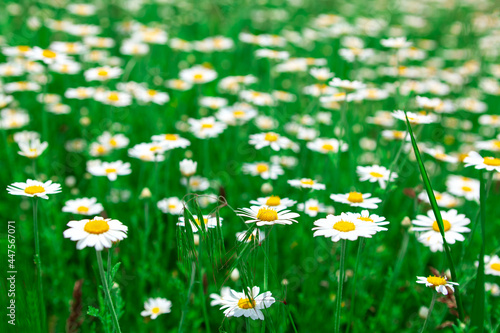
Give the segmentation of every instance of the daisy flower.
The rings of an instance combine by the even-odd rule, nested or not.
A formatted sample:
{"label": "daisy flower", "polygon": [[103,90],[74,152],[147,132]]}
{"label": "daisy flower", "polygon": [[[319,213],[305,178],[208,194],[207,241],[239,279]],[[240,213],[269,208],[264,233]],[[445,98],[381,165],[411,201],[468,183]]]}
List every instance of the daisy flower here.
{"label": "daisy flower", "polygon": [[228,287],[223,287],[222,286],[220,295],[215,293],[210,294],[209,296],[212,300],[210,304],[212,306],[222,305],[224,301],[224,299],[228,297],[230,293],[231,289]]}
{"label": "daisy flower", "polygon": [[449,175],[447,179],[446,184],[448,192],[454,195],[462,197],[470,201],[479,201],[480,193],[480,182],[476,179],[453,175]]}
{"label": "daisy flower", "polygon": [[184,138],[183,138],[176,134],[162,134],[158,135],[154,135],[151,137],[152,141],[161,143],[161,145],[165,147],[166,151],[167,150],[178,148],[185,148],[190,145],[190,141]]}
{"label": "daisy flower", "polygon": [[244,163],[242,167],[242,171],[246,174],[250,174],[253,176],[259,176],[263,179],[277,179],[279,175],[285,174],[281,166],[273,164],[270,164],[266,162],[256,162],[254,163]]}
{"label": "daisy flower", "polygon": [[180,79],[193,84],[201,84],[213,81],[217,78],[217,72],[210,68],[205,67],[200,65],[196,65],[196,66],[186,69],[181,70],[179,74]]}
{"label": "daisy flower", "polygon": [[113,91],[96,91],[94,95],[94,99],[104,104],[110,105],[118,107],[122,107],[130,105],[132,103],[132,99],[131,95],[125,92]]}
{"label": "daisy flower", "polygon": [[45,150],[48,146],[48,142],[40,142],[40,139],[36,139],[28,141],[23,141],[18,143],[19,147],[21,151],[17,154],[27,157],[31,159],[34,159],[41,155]]}
{"label": "daisy flower", "polygon": [[186,177],[189,177],[195,174],[197,169],[197,162],[195,162],[189,159],[183,159],[180,163],[179,161],[180,170],[181,174]]}
{"label": "daisy flower", "polygon": [[111,248],[113,243],[127,238],[128,227],[124,225],[119,221],[114,219],[105,219],[99,216],[95,216],[92,220],[86,219],[78,221],[71,221],[67,224],[70,228],[64,231],[63,236],[73,241],[77,241],[76,247],[80,250],[86,247],[94,247],[97,251],[101,251],[105,248]]}
{"label": "daisy flower", "polygon": [[[464,226],[470,224],[470,219],[463,214],[459,214],[456,210],[453,209],[448,211],[440,211],[443,221],[444,232],[446,241],[449,244],[453,244],[457,241],[464,241],[465,237],[461,234],[470,232],[470,229]],[[425,239],[430,244],[435,244],[439,251],[443,250],[442,244],[444,243],[433,211],[429,210],[426,215],[418,215],[415,220],[412,221],[414,231],[420,232],[419,239]]]}
{"label": "daisy flower", "polygon": [[158,143],[141,143],[134,146],[128,150],[128,154],[130,157],[137,158],[143,161],[156,162],[162,161],[166,158],[163,154],[165,151],[165,147]]}
{"label": "daisy flower", "polygon": [[[365,222],[369,222],[373,223],[378,226],[381,226],[386,225],[390,223],[389,221],[386,221],[385,217],[374,214],[370,214],[369,210],[364,210],[360,213],[347,213],[349,214],[353,214],[357,219]],[[382,230],[387,230],[387,228],[383,228],[381,227],[379,231]]]}
{"label": "daisy flower", "polygon": [[199,102],[200,106],[206,107],[215,110],[217,110],[224,107],[228,104],[228,100],[226,98],[211,96],[207,96],[200,98]]}
{"label": "daisy flower", "polygon": [[297,202],[294,200],[292,200],[288,198],[280,198],[279,196],[271,195],[272,196],[258,198],[257,200],[252,200],[251,199],[250,204],[260,206],[266,206],[278,209],[285,209],[285,208],[293,206]]}
{"label": "daisy flower", "polygon": [[169,213],[173,215],[178,215],[182,214],[184,207],[183,203],[179,198],[175,197],[171,197],[169,198],[165,198],[159,201],[158,200],[157,207],[164,213]]}
{"label": "daisy flower", "polygon": [[313,225],[317,226],[311,229],[314,231],[313,237],[322,236],[329,238],[334,242],[336,242],[342,239],[352,240],[353,241],[358,239],[358,237],[363,237],[370,238],[379,231],[379,230],[376,224],[360,220],[353,214],[340,213],[342,215],[329,215],[325,218],[315,221]]}
{"label": "daisy flower", "polygon": [[336,153],[340,151],[344,152],[348,150],[348,144],[344,142],[340,143],[337,139],[331,138],[327,139],[323,138],[318,138],[313,141],[307,143],[307,148],[311,149],[311,150],[325,154],[330,153]]}
{"label": "daisy flower", "polygon": [[374,197],[372,198],[370,193],[365,193],[365,194],[358,192],[355,191],[344,194],[333,194],[329,196],[334,201],[350,205],[352,207],[359,207],[369,209],[377,209],[378,205],[382,200]]}
{"label": "daisy flower", "polygon": [[[417,124],[426,124],[433,123],[437,122],[438,118],[434,115],[429,113],[423,112],[418,113],[407,111],[406,113],[408,117],[409,122],[414,125]],[[402,121],[406,122],[406,119],[405,112],[401,110],[395,110],[392,114],[393,117]]]}
{"label": "daisy flower", "polygon": [[440,293],[444,295],[448,295],[448,288],[454,291],[454,285],[459,285],[458,283],[454,282],[450,282],[448,281],[446,276],[444,277],[436,276],[422,277],[418,277],[417,275],[417,281],[415,281],[419,284],[424,284],[428,287],[432,288],[436,290],[436,292]]}
{"label": "daisy flower", "polygon": [[216,137],[220,134],[226,129],[227,125],[221,122],[216,121],[214,117],[204,117],[206,118],[197,119],[189,118],[188,122],[190,126],[190,131],[198,138],[202,139]]}
{"label": "daisy flower", "polygon": [[115,181],[118,175],[129,175],[131,172],[130,163],[125,163],[120,160],[112,162],[103,162],[99,160],[89,160],[87,163],[87,171],[91,174],[95,176],[107,176],[110,181]]}
{"label": "daisy flower", "polygon": [[28,57],[33,60],[39,60],[44,62],[44,63],[49,65],[58,62],[68,61],[68,56],[63,53],[57,52],[47,49],[42,49],[36,46],[27,53]]}
{"label": "daisy flower", "polygon": [[329,83],[330,86],[340,88],[347,91],[352,91],[362,89],[363,89],[367,86],[365,84],[359,81],[355,81],[343,80],[339,78],[333,78]]}
{"label": "daisy flower", "polygon": [[148,89],[141,87],[139,87],[134,93],[135,98],[140,101],[146,103],[147,103],[151,102],[159,105],[163,105],[169,101],[170,99],[169,95],[167,93],[152,89]]}
{"label": "daisy flower", "polygon": [[126,147],[129,143],[130,140],[124,135],[122,134],[116,134],[112,135],[110,132],[104,131],[97,139],[98,142],[104,145],[108,145],[114,149],[120,149]]}
{"label": "daisy flower", "polygon": [[91,87],[79,87],[77,88],[68,88],[65,92],[65,97],[69,99],[80,99],[78,100],[87,99],[93,97],[94,93],[95,93],[95,89]]}
{"label": "daisy flower", "polygon": [[239,97],[245,101],[248,102],[255,104],[253,105],[264,106],[272,106],[275,104],[275,100],[273,96],[272,95],[268,93],[251,90],[244,90],[239,93]]}
{"label": "daisy flower", "polygon": [[191,82],[186,81],[178,79],[173,79],[165,81],[167,82],[164,84],[169,88],[180,91],[185,91],[191,89],[193,85]]}
{"label": "daisy flower", "polygon": [[406,48],[410,47],[412,44],[412,42],[408,41],[406,37],[397,37],[395,38],[381,39],[380,42],[382,46],[389,48],[399,49]]}
{"label": "daisy flower", "polygon": [[86,215],[93,215],[100,214],[104,209],[101,203],[97,203],[97,198],[93,197],[91,198],[82,198],[70,200],[66,201],[62,211],[68,213]]}
{"label": "daisy flower", "polygon": [[166,298],[162,298],[158,297],[159,298],[149,298],[144,304],[145,311],[144,309],[141,313],[141,316],[145,317],[149,316],[153,320],[157,318],[161,314],[170,313],[172,304],[171,301],[167,300]]}
{"label": "daisy flower", "polygon": [[274,151],[278,151],[281,149],[286,149],[290,147],[290,139],[282,136],[274,132],[268,132],[266,133],[262,133],[250,135],[249,144],[254,146],[258,150],[268,146]]}
{"label": "daisy flower", "polygon": [[236,237],[239,242],[249,243],[250,242],[256,242],[259,244],[261,244],[265,238],[265,236],[263,232],[262,232],[258,229],[254,229],[249,235],[248,231],[249,230],[236,233]]}
{"label": "daisy flower", "polygon": [[495,171],[500,172],[500,159],[493,157],[483,157],[476,152],[472,150],[464,160],[465,167],[473,166],[477,169],[485,169],[488,171]]}
{"label": "daisy flower", "polygon": [[255,286],[254,287],[242,292],[237,292],[234,290],[230,290],[229,294],[222,299],[222,305],[221,310],[224,310],[224,315],[227,317],[242,317],[240,316],[248,317],[254,320],[264,320],[264,315],[262,310],[268,308],[275,303],[275,298],[272,297],[272,293],[269,291],[260,294],[260,288]]}
{"label": "daisy flower", "polygon": [[245,103],[238,103],[229,107],[225,107],[219,110],[215,115],[217,119],[231,126],[243,124],[247,122],[258,115],[257,110]]}
{"label": "daisy flower", "polygon": [[[185,186],[189,185],[189,189],[193,191],[204,191],[209,188],[210,185],[208,179],[204,177],[198,176],[192,176],[188,178],[182,178],[181,180],[181,184]],[[186,179],[189,179],[189,184],[188,184],[188,180]]]}
{"label": "daisy flower", "polygon": [[8,193],[14,195],[21,195],[31,197],[39,197],[44,199],[48,199],[48,194],[55,194],[61,192],[61,188],[60,184],[54,183],[51,181],[42,182],[30,179],[25,182],[16,182],[8,186],[7,189]]}
{"label": "daisy flower", "polygon": [[459,162],[457,157],[446,154],[442,148],[428,148],[424,146],[422,150],[426,153],[432,156],[437,160],[449,163],[455,163]]}
{"label": "daisy flower", "polygon": [[[449,194],[445,192],[441,193],[436,191],[433,191],[438,206],[441,207],[449,208],[453,208],[461,204],[462,202],[456,198]],[[421,192],[418,196],[418,199],[429,204],[430,204],[430,200],[428,196],[426,191],[423,191],[425,192]]]}
{"label": "daisy flower", "polygon": [[327,209],[324,204],[320,203],[319,202],[318,200],[314,199],[309,199],[304,203],[300,203],[296,206],[298,211],[303,211],[308,215],[311,217],[316,217],[318,213],[322,213],[327,211]]}
{"label": "daisy flower", "polygon": [[300,179],[296,179],[290,180],[287,181],[290,186],[297,188],[309,188],[313,190],[323,190],[327,187],[325,185],[317,182],[316,181],[309,178],[304,178]]}
{"label": "daisy flower", "polygon": [[388,169],[382,166],[376,165],[370,166],[357,166],[357,172],[358,176],[362,182],[367,181],[373,183],[378,182],[381,188],[384,189],[386,188],[386,184],[389,180],[389,174],[391,178],[390,181],[392,181],[399,176],[394,172],[391,173]]}
{"label": "daisy flower", "polygon": [[[493,255],[495,256],[484,256],[485,264],[485,274],[488,275],[500,276],[500,259],[498,255]],[[478,263],[476,261],[476,267]]]}
{"label": "daisy flower", "polygon": [[272,225],[278,224],[287,225],[294,223],[292,222],[299,223],[294,219],[300,216],[299,214],[278,206],[271,207],[263,205],[264,206],[252,206],[248,208],[237,209],[237,215],[249,218],[245,223],[252,223],[256,222],[257,226]]}
{"label": "daisy flower", "polygon": [[[203,215],[203,220],[204,228],[205,230],[215,228],[219,225],[222,225],[223,218],[219,218],[217,221],[217,218],[210,215]],[[195,222],[194,224],[191,220],[191,226],[193,230],[193,232],[197,232],[202,225],[198,217],[197,216],[193,216]],[[178,221],[177,226],[180,226],[185,227],[185,218],[180,216]]]}
{"label": "daisy flower", "polygon": [[86,81],[106,81],[112,79],[118,78],[123,72],[122,68],[105,66],[104,67],[100,67],[92,68],[89,69],[84,72],[84,76]]}

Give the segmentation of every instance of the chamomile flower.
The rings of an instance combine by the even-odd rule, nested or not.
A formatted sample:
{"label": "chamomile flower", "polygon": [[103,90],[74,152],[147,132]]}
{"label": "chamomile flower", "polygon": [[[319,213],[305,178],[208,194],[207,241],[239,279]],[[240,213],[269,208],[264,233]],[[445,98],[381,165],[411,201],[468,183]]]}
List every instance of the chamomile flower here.
{"label": "chamomile flower", "polygon": [[[500,276],[500,259],[498,255],[489,256],[485,255],[487,256],[484,256],[485,266],[485,274],[488,275]],[[476,266],[478,266],[478,264],[476,261]]]}
{"label": "chamomile flower", "polygon": [[236,233],[236,237],[239,242],[249,243],[252,242],[256,242],[257,244],[261,244],[265,238],[265,234],[258,229],[256,228],[250,233],[248,233],[248,231],[249,230]]}
{"label": "chamomile flower", "polygon": [[189,118],[188,122],[190,126],[190,131],[198,138],[202,139],[216,137],[220,134],[226,129],[227,125],[221,122],[216,121],[214,117],[204,117],[206,118],[197,119]]}
{"label": "chamomile flower", "polygon": [[227,317],[239,317],[243,316],[255,320],[264,320],[264,315],[262,310],[268,308],[275,303],[275,299],[270,291],[260,294],[260,288],[255,286],[254,287],[242,292],[237,292],[234,290],[230,290],[230,292],[222,301],[222,305],[221,310],[224,310],[224,315]]}
{"label": "chamomile flower", "polygon": [[[408,117],[409,122],[412,124],[426,124],[433,123],[437,122],[437,118],[435,115],[428,113],[424,112],[416,113],[408,111],[406,113]],[[405,112],[401,110],[397,110],[392,113],[393,117],[402,121],[406,122],[406,119]]]}
{"label": "chamomile flower", "polygon": [[275,100],[273,96],[271,94],[263,92],[252,90],[244,90],[239,93],[240,98],[247,102],[260,106],[272,106],[275,104]]}
{"label": "chamomile flower", "polygon": [[165,84],[168,88],[180,91],[185,91],[191,89],[193,85],[191,82],[179,79],[170,79],[172,80],[167,80]]}
{"label": "chamomile flower", "polygon": [[189,184],[187,178],[182,178],[181,180],[181,184],[185,186],[189,186],[189,190],[196,191],[204,191],[208,189],[210,185],[210,184],[207,178],[199,176],[192,176],[188,178],[189,180]]}
{"label": "chamomile flower", "polygon": [[178,148],[185,148],[190,145],[190,141],[184,138],[183,138],[176,134],[161,134],[159,135],[153,135],[151,138],[153,142],[158,142],[168,150]]}
{"label": "chamomile flower", "polygon": [[28,53],[28,57],[33,60],[38,60],[42,61],[46,64],[49,65],[58,62],[68,61],[68,57],[64,53],[58,52],[53,51],[48,49],[42,49],[39,47],[35,47]]}
{"label": "chamomile flower", "polygon": [[365,84],[359,81],[355,81],[343,80],[339,78],[334,78],[331,80],[329,84],[330,86],[340,88],[346,91],[353,91],[363,89],[367,86]]}
{"label": "chamomile flower", "polygon": [[66,226],[71,227],[63,232],[64,237],[77,242],[76,246],[79,251],[86,247],[94,247],[97,251],[101,251],[105,248],[111,248],[113,243],[127,238],[128,227],[124,225],[119,221],[115,219],[105,219],[99,216],[95,216],[92,220],[86,219],[78,221],[70,221]]}
{"label": "chamomile flower", "polygon": [[286,149],[290,147],[290,139],[287,138],[277,133],[273,132],[268,132],[266,133],[262,133],[250,135],[249,144],[254,146],[258,150],[268,146],[274,151],[278,151],[282,149]]}
{"label": "chamomile flower", "polygon": [[449,163],[456,163],[458,162],[458,158],[454,156],[449,155],[445,153],[443,148],[439,147],[433,148],[425,147],[424,145],[423,151],[428,154],[432,156],[437,160]]}
{"label": "chamomile flower", "polygon": [[195,174],[196,172],[197,166],[197,162],[193,161],[189,159],[183,159],[179,164],[180,170],[182,175],[186,177],[189,177]]}
{"label": "chamomile flower", "polygon": [[457,283],[448,281],[446,276],[444,277],[439,276],[419,277],[417,275],[417,281],[415,281],[419,284],[424,284],[428,287],[432,288],[436,290],[436,292],[440,293],[444,295],[448,295],[448,288],[454,291],[454,285],[460,285]]}
{"label": "chamomile flower", "polygon": [[137,158],[143,161],[155,162],[163,161],[165,158],[163,154],[165,151],[165,147],[159,143],[141,143],[134,146],[128,150],[128,155],[131,157]]}
{"label": "chamomile flower", "polygon": [[473,166],[477,169],[485,169],[488,171],[495,171],[500,172],[500,158],[490,157],[483,157],[476,152],[472,150],[464,160],[465,167]]}
{"label": "chamomile flower", "polygon": [[229,107],[224,107],[219,110],[215,115],[217,119],[227,124],[228,125],[233,126],[243,124],[247,122],[258,115],[257,110],[245,103],[239,103]]}
{"label": "chamomile flower", "polygon": [[104,131],[97,139],[98,142],[104,145],[108,145],[113,149],[119,149],[124,148],[128,145],[130,140],[124,135],[122,134],[116,134],[112,135],[110,132]]}
{"label": "chamomile flower", "polygon": [[228,101],[226,98],[211,96],[206,96],[201,98],[200,97],[199,103],[201,106],[209,108],[215,110],[225,107],[228,103]]}
{"label": "chamomile flower", "polygon": [[[381,226],[386,225],[390,223],[389,221],[386,221],[385,217],[374,214],[371,214],[368,210],[364,210],[360,213],[349,213],[347,214],[352,214],[359,220],[376,224],[377,226]],[[387,230],[387,228],[385,228],[381,227],[380,230]]]}
{"label": "chamomile flower", "polygon": [[18,154],[27,157],[31,159],[34,159],[40,156],[45,150],[48,146],[48,142],[40,142],[40,139],[36,139],[27,141],[23,141],[18,143],[20,151]]}
{"label": "chamomile flower", "polygon": [[479,180],[466,177],[459,176],[453,175],[449,175],[446,182],[447,191],[456,196],[463,197],[467,200],[472,201],[479,201],[480,191],[480,184]]}
{"label": "chamomile flower", "polygon": [[308,178],[304,178],[300,179],[295,179],[289,180],[287,181],[290,186],[297,188],[308,188],[314,190],[323,190],[326,188],[324,184],[319,183],[312,179]]}
{"label": "chamomile flower", "polygon": [[93,97],[94,93],[95,93],[95,89],[91,87],[79,87],[77,88],[68,88],[65,92],[65,97],[69,99],[77,99],[81,100],[86,99]]}
{"label": "chamomile flower", "polygon": [[74,214],[89,215],[93,215],[100,214],[104,209],[101,203],[97,203],[97,198],[93,197],[91,198],[82,198],[70,200],[66,201],[64,206],[61,211]]}
{"label": "chamomile flower", "polygon": [[[193,232],[198,232],[199,228],[203,228],[206,230],[209,229],[216,228],[219,224],[219,226],[222,225],[223,218],[220,218],[214,217],[210,215],[203,215],[203,221],[204,227],[202,225],[198,217],[199,216],[193,216],[195,223],[192,222],[194,221],[190,221]],[[178,226],[185,227],[185,218],[181,216],[177,224]]]}
{"label": "chamomile flower", "polygon": [[209,296],[212,300],[210,304],[212,306],[222,305],[224,301],[224,299],[228,297],[231,289],[228,287],[222,287],[221,290],[220,295],[215,293],[210,294]]}
{"label": "chamomile flower", "polygon": [[256,200],[252,200],[251,199],[250,204],[260,206],[266,206],[278,209],[284,209],[292,206],[297,203],[295,202],[297,201],[287,198],[282,198],[278,196],[274,195],[270,195],[272,196],[256,198],[258,199]]}
{"label": "chamomile flower", "polygon": [[253,176],[259,176],[263,179],[277,179],[279,175],[285,174],[281,166],[275,164],[271,164],[266,162],[255,162],[253,163],[244,163],[242,167],[242,171],[246,174],[250,174]]}
{"label": "chamomile flower", "polygon": [[[436,191],[434,191],[434,195],[438,206],[441,207],[448,208],[452,208],[456,207],[462,203],[461,201],[449,194],[445,192],[441,193]],[[421,192],[418,196],[418,199],[429,204],[430,204],[430,200],[428,196],[426,191],[423,191],[425,192]]]}
{"label": "chamomile flower", "polygon": [[168,198],[165,198],[159,201],[158,200],[157,206],[162,212],[166,214],[168,213],[174,215],[180,215],[183,213],[184,207],[183,202],[177,197],[172,197]]}
{"label": "chamomile flower", "polygon": [[140,101],[146,103],[147,103],[151,102],[159,105],[163,105],[169,101],[170,99],[169,95],[167,93],[152,89],[148,89],[141,87],[139,87],[134,93],[135,98]]}
{"label": "chamomile flower", "polygon": [[297,206],[297,210],[300,211],[304,211],[308,216],[312,217],[316,217],[318,213],[322,213],[327,211],[328,210],[323,203],[319,203],[319,201],[315,199],[309,199],[304,203],[299,203]]}
{"label": "chamomile flower", "polygon": [[91,174],[95,176],[105,176],[111,181],[115,181],[118,175],[127,175],[131,174],[130,163],[127,162],[125,163],[120,160],[112,162],[103,162],[99,160],[89,160],[87,163],[87,171]]}
{"label": "chamomile flower", "polygon": [[123,72],[122,68],[105,66],[103,67],[92,68],[85,71],[84,74],[86,81],[106,81],[112,79],[118,78],[122,73]]}
{"label": "chamomile flower", "polygon": [[357,172],[358,176],[362,182],[367,181],[373,183],[378,182],[381,188],[384,189],[386,188],[386,184],[389,180],[389,174],[391,178],[390,181],[392,181],[399,176],[394,172],[392,172],[386,168],[382,166],[376,165],[370,166],[357,166]]}
{"label": "chamomile flower", "polygon": [[12,195],[20,195],[30,197],[37,197],[47,199],[49,194],[54,194],[58,193],[62,191],[60,184],[54,183],[51,181],[42,182],[30,179],[25,182],[16,182],[8,186],[7,189],[8,193]]}
{"label": "chamomile flower", "polygon": [[370,193],[362,193],[354,191],[344,194],[333,194],[329,196],[334,201],[350,205],[352,207],[359,207],[369,209],[377,209],[378,205],[382,200],[378,198],[372,197]]}
{"label": "chamomile flower", "polygon": [[412,44],[412,42],[408,41],[406,37],[398,37],[394,38],[382,39],[380,42],[382,46],[389,48],[399,49],[406,48],[410,47]]}
{"label": "chamomile flower", "polygon": [[[463,214],[459,214],[456,210],[453,209],[448,211],[441,211],[441,217],[442,215],[445,238],[448,244],[453,244],[457,241],[464,241],[465,237],[461,234],[470,232],[470,229],[464,226],[470,224],[470,219]],[[414,231],[420,232],[419,239],[425,239],[427,243],[436,245],[439,251],[443,250],[442,246],[443,242],[439,227],[433,211],[429,210],[426,215],[419,215],[412,222],[415,227],[412,227]]]}
{"label": "chamomile flower", "polygon": [[118,107],[122,107],[130,105],[132,102],[132,98],[130,94],[124,92],[116,91],[103,91],[97,90],[94,95],[94,99],[104,104],[110,105]]}
{"label": "chamomile flower", "polygon": [[237,210],[237,215],[249,218],[245,223],[255,223],[259,226],[280,224],[283,225],[289,225],[293,223],[293,222],[297,223],[299,222],[294,219],[300,216],[299,214],[278,206],[272,207],[267,206],[263,205],[264,206],[252,206],[249,208],[242,208]]}
{"label": "chamomile flower", "polygon": [[149,317],[153,320],[157,318],[161,314],[170,313],[172,304],[171,301],[167,300],[166,298],[162,298],[158,297],[159,298],[149,298],[144,304],[145,311],[144,309],[141,313],[141,316],[145,317]]}
{"label": "chamomile flower", "polygon": [[340,143],[340,141],[334,138],[317,138],[312,141],[307,143],[307,148],[314,151],[324,154],[332,153],[336,153],[340,151],[344,152],[348,150],[348,144],[344,142]]}
{"label": "chamomile flower", "polygon": [[329,215],[325,218],[320,219],[314,222],[315,227],[311,229],[314,231],[313,237],[322,236],[329,238],[334,242],[338,242],[339,240],[344,239],[353,241],[358,239],[360,237],[370,238],[379,231],[378,226],[374,223],[363,221],[357,218],[355,215],[351,214],[341,213],[341,215]]}
{"label": "chamomile flower", "polygon": [[179,74],[181,80],[183,80],[192,84],[201,84],[213,81],[217,78],[217,72],[212,69],[202,66],[198,65],[193,67],[186,69],[181,70]]}

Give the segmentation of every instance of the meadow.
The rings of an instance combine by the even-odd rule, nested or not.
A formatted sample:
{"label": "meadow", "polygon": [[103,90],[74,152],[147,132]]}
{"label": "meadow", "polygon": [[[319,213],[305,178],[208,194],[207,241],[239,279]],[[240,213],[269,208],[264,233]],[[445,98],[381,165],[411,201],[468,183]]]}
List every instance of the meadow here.
{"label": "meadow", "polygon": [[500,328],[500,208],[498,204],[500,189],[500,5],[494,0],[417,0],[335,1],[295,0],[144,0],[130,1],[2,0],[0,4],[0,177],[3,189],[0,202],[1,332],[130,332],[498,332]]}

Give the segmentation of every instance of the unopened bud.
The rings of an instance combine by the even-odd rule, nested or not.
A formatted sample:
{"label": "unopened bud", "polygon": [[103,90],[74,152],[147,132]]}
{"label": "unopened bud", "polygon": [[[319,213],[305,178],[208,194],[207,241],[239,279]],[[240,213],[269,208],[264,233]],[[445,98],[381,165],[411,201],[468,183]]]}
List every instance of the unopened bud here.
{"label": "unopened bud", "polygon": [[151,198],[152,194],[150,190],[148,189],[150,188],[145,187],[141,192],[139,198],[140,199],[144,199]]}

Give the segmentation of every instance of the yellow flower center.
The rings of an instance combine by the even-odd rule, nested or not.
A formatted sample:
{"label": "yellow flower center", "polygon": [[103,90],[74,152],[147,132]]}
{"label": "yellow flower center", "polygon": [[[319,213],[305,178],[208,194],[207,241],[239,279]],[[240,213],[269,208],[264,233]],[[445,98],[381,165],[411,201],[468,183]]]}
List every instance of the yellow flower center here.
{"label": "yellow flower center", "polygon": [[112,94],[111,92],[108,96],[108,100],[116,102],[117,101],[119,101],[119,96],[118,94],[113,92]]}
{"label": "yellow flower center", "polygon": [[436,153],[434,156],[435,158],[440,159],[446,159],[447,157],[447,155],[443,153]]}
{"label": "yellow flower center", "polygon": [[102,69],[98,71],[97,74],[99,76],[108,76],[108,71],[103,69]]}
{"label": "yellow flower center", "polygon": [[101,234],[106,232],[109,230],[109,226],[107,222],[104,220],[91,220],[85,224],[84,229],[87,232],[91,234]]}
{"label": "yellow flower center", "polygon": [[329,144],[323,144],[322,147],[323,150],[332,151],[333,151],[334,148],[333,145]]}
{"label": "yellow flower center", "polygon": [[267,171],[269,170],[269,166],[268,165],[263,163],[259,163],[259,165],[258,163],[256,169],[258,173],[262,173]]}
{"label": "yellow flower center", "polygon": [[105,147],[101,145],[102,146],[98,146],[96,150],[98,154],[104,154],[106,151]]}
{"label": "yellow flower center", "polygon": [[373,219],[372,219],[369,217],[358,217],[359,220],[367,222],[372,222],[372,223],[374,222]]}
{"label": "yellow flower center", "polygon": [[275,210],[271,208],[263,207],[264,208],[260,208],[258,212],[256,218],[262,221],[268,221],[268,222],[277,220],[278,219],[278,215],[276,211]]}
{"label": "yellow flower center", "polygon": [[[195,220],[198,226],[201,226],[201,223],[197,217],[195,217]],[[207,218],[203,218],[203,223],[206,225],[208,223],[208,219]]]}
{"label": "yellow flower center", "polygon": [[213,124],[207,123],[205,123],[201,125],[202,129],[209,128],[213,128]]}
{"label": "yellow flower center", "polygon": [[106,174],[112,173],[116,173],[117,170],[114,168],[108,168],[106,169],[105,170]]}
{"label": "yellow flower center", "polygon": [[84,213],[82,214],[88,213],[89,209],[88,207],[84,206],[80,206],[77,208],[77,212],[80,213]]}
{"label": "yellow flower center", "polygon": [[362,193],[356,192],[350,192],[348,196],[347,200],[354,203],[360,203],[364,201]]}
{"label": "yellow flower center", "polygon": [[336,222],[333,226],[333,230],[334,229],[341,232],[349,232],[355,230],[356,228],[355,224],[351,222],[342,221],[338,221],[340,222]]}
{"label": "yellow flower center", "polygon": [[238,307],[242,309],[251,309],[255,308],[256,304],[255,300],[254,299],[242,298],[238,300]]}
{"label": "yellow flower center", "polygon": [[118,143],[117,142],[114,138],[112,138],[109,140],[109,144],[114,147],[116,147]]}
{"label": "yellow flower center", "polygon": [[31,185],[33,186],[29,186],[24,189],[25,193],[33,195],[34,194],[40,193],[44,193],[45,191],[44,187],[43,187],[39,185]]}
{"label": "yellow flower center", "polygon": [[434,286],[446,285],[447,282],[445,278],[437,276],[429,276],[426,281]]}
{"label": "yellow flower center", "polygon": [[233,116],[236,118],[240,118],[244,116],[245,114],[245,112],[240,110],[235,111],[233,112]]}
{"label": "yellow flower center", "polygon": [[170,209],[175,209],[177,206],[173,204],[169,204],[168,207]]}
{"label": "yellow flower center", "polygon": [[310,206],[308,209],[312,211],[319,211],[319,207],[317,206]]}
{"label": "yellow flower center", "polygon": [[306,185],[312,185],[310,186],[314,185],[314,181],[310,179],[303,179],[302,181],[301,179],[301,184]]}
{"label": "yellow flower center", "polygon": [[42,53],[43,57],[52,59],[56,57],[56,53],[50,50],[43,50]]}
{"label": "yellow flower center", "polygon": [[147,92],[149,96],[153,96],[157,95],[157,91],[155,90],[149,89]]}
{"label": "yellow flower center", "polygon": [[500,271],[500,263],[494,263],[490,265],[491,269],[498,271]]}
{"label": "yellow flower center", "polygon": [[161,149],[161,147],[159,146],[151,146],[149,150],[153,152],[157,152],[156,151]]}
{"label": "yellow flower center", "polygon": [[473,190],[471,187],[467,186],[462,186],[462,190],[465,192],[472,192]]}
{"label": "yellow flower center", "polygon": [[377,172],[370,172],[370,175],[376,178],[382,178],[383,176],[383,175]]}
{"label": "yellow flower center", "polygon": [[193,77],[195,81],[197,81],[203,79],[203,75],[201,74],[195,74]]}
{"label": "yellow flower center", "polygon": [[264,138],[264,140],[271,142],[274,142],[278,140],[279,136],[279,135],[275,133],[269,132],[268,134],[267,132]]}
{"label": "yellow flower center", "polygon": [[173,141],[177,140],[177,136],[174,134],[166,134],[164,137],[164,139],[169,141]]}
{"label": "yellow flower center", "polygon": [[29,46],[19,45],[21,46],[17,46],[18,51],[22,53],[28,52],[30,49],[30,47]]}
{"label": "yellow flower center", "polygon": [[266,204],[268,206],[276,206],[280,205],[280,201],[281,201],[279,196],[274,196],[272,195],[267,199]]}
{"label": "yellow flower center", "polygon": [[151,312],[154,314],[158,314],[160,312],[160,308],[159,307],[155,307],[151,309]]}
{"label": "yellow flower center", "polygon": [[404,139],[405,133],[401,131],[393,131],[393,134],[396,139]]}
{"label": "yellow flower center", "polygon": [[490,166],[500,166],[500,159],[491,157],[486,157],[483,159],[483,163]]}
{"label": "yellow flower center", "polygon": [[[451,225],[449,221],[445,220],[443,220],[443,224],[444,230],[445,232],[451,229]],[[440,232],[439,227],[437,221],[434,221],[432,227],[434,231],[439,232]]]}

